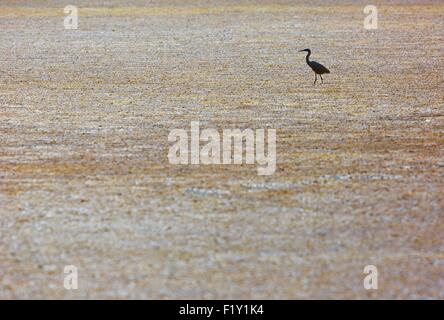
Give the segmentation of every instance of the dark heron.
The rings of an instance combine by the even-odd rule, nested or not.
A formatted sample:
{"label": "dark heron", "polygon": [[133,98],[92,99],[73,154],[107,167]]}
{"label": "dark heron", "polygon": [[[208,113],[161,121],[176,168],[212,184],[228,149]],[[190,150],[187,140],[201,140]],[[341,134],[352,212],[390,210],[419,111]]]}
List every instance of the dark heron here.
{"label": "dark heron", "polygon": [[317,75],[319,74],[321,79],[321,83],[323,83],[323,81],[322,74],[329,73],[331,72],[326,68],[326,67],[319,63],[315,61],[311,61],[310,62],[309,57],[311,54],[311,50],[309,49],[304,49],[299,51],[300,52],[307,52],[306,61],[307,63],[315,73],[315,79],[314,84],[316,83],[317,79]]}

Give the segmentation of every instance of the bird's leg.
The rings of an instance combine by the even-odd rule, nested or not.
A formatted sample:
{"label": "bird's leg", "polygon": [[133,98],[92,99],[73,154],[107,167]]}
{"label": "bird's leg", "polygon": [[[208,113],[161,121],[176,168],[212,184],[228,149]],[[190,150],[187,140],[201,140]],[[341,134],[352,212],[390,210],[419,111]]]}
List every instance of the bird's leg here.
{"label": "bird's leg", "polygon": [[315,72],[315,79],[314,84],[316,84],[317,78],[317,74]]}
{"label": "bird's leg", "polygon": [[320,75],[321,81],[322,85],[323,84],[323,80],[322,75]]}

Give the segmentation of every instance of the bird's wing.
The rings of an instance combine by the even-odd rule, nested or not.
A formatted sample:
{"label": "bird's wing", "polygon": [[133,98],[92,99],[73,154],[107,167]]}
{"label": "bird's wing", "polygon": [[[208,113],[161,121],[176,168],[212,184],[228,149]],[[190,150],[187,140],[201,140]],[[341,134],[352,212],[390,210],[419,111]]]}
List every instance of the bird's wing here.
{"label": "bird's wing", "polygon": [[315,61],[310,61],[310,67],[317,73],[321,74],[326,73],[330,73],[330,72],[326,67],[319,63]]}

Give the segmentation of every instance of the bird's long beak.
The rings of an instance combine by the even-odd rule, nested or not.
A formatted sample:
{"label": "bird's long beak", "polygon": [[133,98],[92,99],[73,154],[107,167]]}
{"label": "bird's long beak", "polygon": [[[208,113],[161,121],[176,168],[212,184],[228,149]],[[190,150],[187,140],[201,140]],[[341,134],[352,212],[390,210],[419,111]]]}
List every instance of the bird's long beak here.
{"label": "bird's long beak", "polygon": [[306,50],[300,50],[297,52],[302,52]]}

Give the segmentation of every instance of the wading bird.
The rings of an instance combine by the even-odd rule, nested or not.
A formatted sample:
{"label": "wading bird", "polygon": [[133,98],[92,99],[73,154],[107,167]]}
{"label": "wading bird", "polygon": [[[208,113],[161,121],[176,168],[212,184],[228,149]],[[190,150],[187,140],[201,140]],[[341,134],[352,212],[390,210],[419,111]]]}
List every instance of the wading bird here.
{"label": "wading bird", "polygon": [[311,54],[311,50],[309,49],[304,49],[299,51],[300,52],[307,52],[306,61],[307,63],[315,73],[315,79],[314,84],[316,83],[317,79],[317,75],[319,74],[321,79],[321,83],[323,83],[323,81],[322,74],[329,73],[331,72],[326,68],[326,67],[319,63],[315,61],[311,61],[310,62],[309,57]]}

